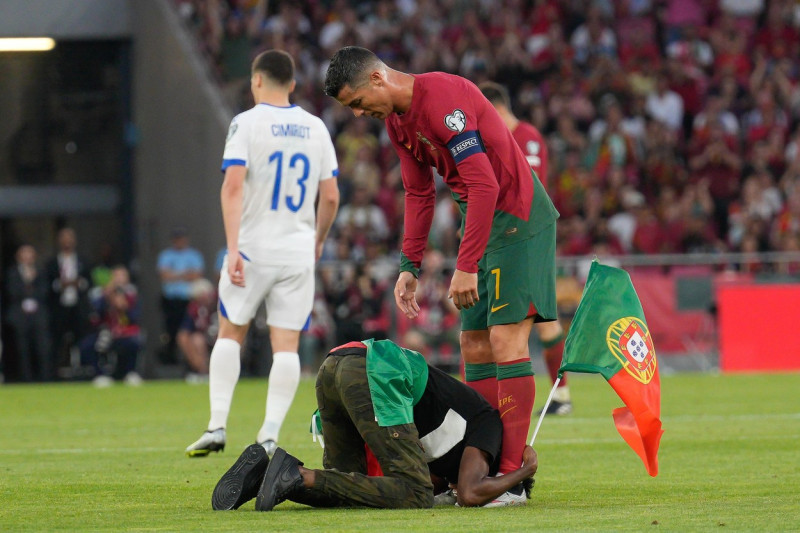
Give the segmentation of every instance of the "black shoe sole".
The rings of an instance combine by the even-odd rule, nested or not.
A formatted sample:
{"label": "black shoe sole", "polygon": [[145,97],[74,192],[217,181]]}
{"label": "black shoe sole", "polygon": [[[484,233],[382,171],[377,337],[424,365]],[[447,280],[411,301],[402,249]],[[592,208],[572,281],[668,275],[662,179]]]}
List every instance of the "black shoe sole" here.
{"label": "black shoe sole", "polygon": [[226,473],[221,477],[212,494],[212,509],[217,510],[232,510],[237,509],[242,505],[256,496],[259,490],[262,478],[267,469],[269,462],[266,450],[256,443],[247,447]]}
{"label": "black shoe sole", "polygon": [[280,477],[284,470],[284,463],[289,456],[291,461],[298,461],[294,464],[302,465],[303,463],[290,456],[284,449],[278,447],[270,461],[270,465],[265,472],[263,481],[256,497],[255,509],[259,511],[271,511],[283,498],[279,500],[279,496],[276,491],[276,485],[281,481]]}
{"label": "black shoe sole", "polygon": [[276,504],[275,492],[274,489],[275,479],[280,473],[280,466],[288,454],[282,448],[278,447],[275,452],[270,462],[273,466],[272,472],[268,466],[259,490],[257,494],[255,507],[257,511],[271,511]]}

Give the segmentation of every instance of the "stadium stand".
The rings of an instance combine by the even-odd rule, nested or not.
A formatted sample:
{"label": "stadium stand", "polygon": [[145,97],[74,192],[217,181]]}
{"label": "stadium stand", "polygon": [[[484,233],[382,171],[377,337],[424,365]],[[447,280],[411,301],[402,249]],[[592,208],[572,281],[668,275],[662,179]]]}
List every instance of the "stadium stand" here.
{"label": "stadium stand", "polygon": [[[610,0],[461,2],[457,10],[442,0],[384,0],[368,2],[266,2],[262,0],[173,0],[235,110],[249,107],[248,60],[264,48],[277,47],[291,51],[299,65],[295,102],[322,116],[334,136],[342,165],[343,214],[354,211],[347,203],[368,201],[383,213],[338,220],[324,258],[332,264],[355,264],[372,279],[368,294],[393,283],[393,268],[374,267],[366,258],[394,256],[401,231],[402,191],[396,159],[378,122],[358,121],[319,90],[329,55],[341,46],[353,44],[371,48],[390,65],[411,72],[442,70],[456,73],[478,82],[489,79],[505,84],[511,92],[516,114],[537,126],[547,138],[551,156],[549,190],[562,216],[558,228],[558,244],[561,257],[594,254],[682,254],[798,250],[800,243],[800,10],[796,2],[782,0],[748,3],[706,0]],[[451,257],[456,249],[458,220],[443,197],[431,245]],[[335,319],[338,315],[330,280],[338,277],[326,273],[321,285]],[[735,267],[745,270],[754,266],[742,263]],[[764,263],[758,269],[779,269]],[[440,286],[449,278],[439,275]]]}

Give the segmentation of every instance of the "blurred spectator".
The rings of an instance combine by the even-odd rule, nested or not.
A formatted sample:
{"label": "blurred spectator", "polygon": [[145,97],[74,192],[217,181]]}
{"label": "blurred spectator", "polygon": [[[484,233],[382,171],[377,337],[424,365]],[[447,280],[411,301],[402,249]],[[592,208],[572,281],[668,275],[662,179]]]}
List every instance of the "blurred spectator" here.
{"label": "blurred spectator", "polygon": [[334,227],[339,231],[347,229],[352,230],[352,234],[360,244],[364,245],[367,239],[384,239],[388,236],[389,230],[385,216],[381,209],[374,204],[368,188],[362,185],[356,185],[350,203],[345,205],[339,210]]}
{"label": "blurred spectator", "polygon": [[784,208],[778,216],[772,223],[770,241],[773,247],[777,248],[782,246],[789,235],[800,236],[800,187],[795,187],[787,198]]}
{"label": "blurred spectator", "polygon": [[[741,19],[749,19],[748,22],[750,21],[762,11],[764,7],[764,0],[720,0],[719,5],[720,10],[734,17]],[[746,28],[748,26],[745,25],[740,27]]]}
{"label": "blurred spectator", "polygon": [[[437,251],[430,251],[426,255],[420,275],[420,289],[417,293],[417,301],[420,308],[419,315],[416,321],[416,327],[423,336],[425,345],[441,358],[459,354],[459,343],[460,315],[452,300],[447,297],[448,287],[439,280],[448,279],[453,273],[445,268],[445,256]],[[456,361],[461,358],[453,357]]]}
{"label": "blurred spectator", "polygon": [[191,247],[187,229],[183,227],[175,227],[171,233],[171,245],[160,252],[157,262],[158,271],[162,286],[161,306],[165,327],[165,335],[162,339],[162,362],[173,363],[177,361],[176,348],[176,337],[178,329],[185,315],[186,309],[191,298],[191,282],[202,277],[205,266],[203,257],[199,251]]}
{"label": "blurred spectator", "polygon": [[21,245],[15,254],[16,264],[10,266],[6,273],[6,292],[8,299],[5,306],[6,312],[6,320],[13,334],[16,357],[18,377],[22,382],[39,381],[52,381],[55,376],[55,369],[47,304],[48,296],[48,285],[46,277],[37,263],[36,251],[32,245]]}
{"label": "blurred spectator", "polygon": [[91,287],[104,287],[110,281],[112,268],[117,263],[114,259],[114,249],[112,243],[104,242],[100,244],[96,260],[90,271]]}
{"label": "blurred spectator", "polygon": [[708,135],[708,125],[710,122],[717,121],[722,124],[726,135],[733,136],[738,136],[740,131],[739,122],[735,114],[728,109],[726,99],[723,97],[718,88],[712,88],[708,93],[705,108],[698,114],[694,117],[693,127],[695,132],[704,135]]}
{"label": "blurred spectator", "polygon": [[664,3],[663,22],[666,28],[666,45],[681,39],[686,27],[701,27],[706,24],[708,16],[708,4],[710,3],[705,0],[666,0]]}
{"label": "blurred spectator", "polygon": [[668,44],[666,51],[667,57],[691,64],[700,69],[707,70],[713,65],[714,57],[714,53],[712,47],[706,40],[702,38],[698,30],[699,26],[690,24],[683,27],[680,38]]}
{"label": "blurred spectator", "polygon": [[592,141],[587,152],[587,164],[601,183],[607,178],[611,167],[623,167],[627,169],[636,162],[636,154],[633,139],[622,130],[623,111],[618,101],[613,95],[606,95],[603,99],[602,106],[604,113],[604,119],[595,121],[590,130],[590,137]]}
{"label": "blurred spectator", "polygon": [[745,81],[750,71],[751,63],[747,53],[748,36],[738,26],[734,16],[723,11],[716,19],[710,30],[709,40],[715,54],[714,68],[718,71],[729,70],[741,81]]}
{"label": "blurred spectator", "polygon": [[768,8],[765,23],[757,32],[755,38],[756,52],[772,59],[800,57],[800,35],[797,29],[788,24],[792,13],[788,9],[788,3],[780,1],[772,1]]}
{"label": "blurred spectator", "polygon": [[669,88],[669,81],[665,72],[660,72],[656,77],[656,89],[647,96],[646,105],[646,109],[649,115],[667,126],[671,131],[676,132],[682,127],[684,110],[682,97]]}
{"label": "blurred spectator", "polygon": [[[566,160],[567,152],[571,150],[573,154],[579,157],[588,144],[587,140],[584,134],[576,128],[575,122],[570,116],[563,115],[557,118],[556,131],[549,136],[548,141],[551,167],[550,176],[554,175],[564,169],[567,163]],[[547,181],[551,181],[549,175]]]}
{"label": "blurred spectator", "polygon": [[217,308],[217,296],[215,286],[209,281],[203,278],[199,278],[191,283],[190,293],[191,299],[187,307],[186,312],[177,332],[176,342],[183,354],[188,368],[185,380],[190,383],[196,383],[207,382],[208,376],[210,350],[213,346],[218,333]]}
{"label": "blurred spectator", "polygon": [[593,59],[603,56],[616,59],[617,53],[617,42],[613,31],[608,25],[601,11],[592,3],[586,16],[586,22],[580,25],[571,36],[570,43],[575,53],[575,61],[579,66],[588,67]]}
{"label": "blurred spectator", "polygon": [[138,386],[143,382],[136,370],[138,357],[142,345],[139,324],[140,314],[137,289],[130,281],[128,270],[123,266],[116,266],[112,271],[111,280],[104,289],[101,298],[96,302],[92,320],[95,331],[82,339],[80,345],[82,362],[93,367],[95,371],[94,385],[98,387],[107,387],[117,380],[123,380],[127,385]]}
{"label": "blurred spectator", "polygon": [[761,230],[754,236],[765,246],[759,246],[756,251],[764,251],[767,247],[767,236],[766,232],[767,224],[780,210],[782,206],[777,191],[771,184],[771,179],[767,173],[766,181],[758,174],[753,174],[744,181],[740,197],[737,203],[732,204],[729,213],[729,223],[728,242],[733,249],[737,248],[742,244],[748,233],[753,234],[753,222],[757,222]]}
{"label": "blurred spectator", "polygon": [[65,364],[74,366],[77,344],[86,332],[89,309],[88,291],[90,287],[88,263],[77,252],[77,240],[73,228],[64,227],[57,233],[57,252],[47,263],[45,268],[50,292],[49,307],[51,324],[53,329],[53,340],[57,365]]}
{"label": "blurred spectator", "polygon": [[643,207],[645,203],[645,198],[643,194],[629,187],[621,189],[621,201],[623,209],[612,215],[608,220],[608,229],[618,240],[624,252],[628,253],[633,250],[633,240],[637,225],[637,211]]}
{"label": "blurred spectator", "polygon": [[708,180],[710,193],[714,201],[715,209],[714,218],[716,222],[718,235],[726,235],[728,228],[728,205],[738,196],[740,189],[740,172],[742,165],[738,142],[726,134],[722,125],[719,121],[709,124],[708,138],[698,137],[694,139],[690,150],[693,155],[689,160],[689,168],[693,172],[692,181]]}

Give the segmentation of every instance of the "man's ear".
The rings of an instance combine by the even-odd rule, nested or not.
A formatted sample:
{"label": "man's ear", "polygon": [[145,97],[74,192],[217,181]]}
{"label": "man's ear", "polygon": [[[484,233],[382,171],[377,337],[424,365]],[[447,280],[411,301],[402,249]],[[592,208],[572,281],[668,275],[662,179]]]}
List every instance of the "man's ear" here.
{"label": "man's ear", "polygon": [[384,75],[382,71],[376,69],[376,70],[372,71],[370,75],[370,82],[377,86],[382,86],[385,81]]}

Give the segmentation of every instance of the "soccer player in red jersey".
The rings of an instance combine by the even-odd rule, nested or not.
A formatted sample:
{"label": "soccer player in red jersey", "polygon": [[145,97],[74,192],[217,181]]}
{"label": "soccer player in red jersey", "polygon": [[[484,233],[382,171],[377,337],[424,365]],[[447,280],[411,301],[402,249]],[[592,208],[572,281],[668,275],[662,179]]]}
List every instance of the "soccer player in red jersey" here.
{"label": "soccer player in red jersey", "polygon": [[[432,167],[436,168],[453,194],[462,214],[462,240],[448,294],[462,314],[461,350],[465,363],[465,380],[500,411],[504,428],[500,474],[518,469],[527,438],[535,391],[528,341],[534,321],[557,320],[555,293],[555,223],[558,213],[496,110],[473,83],[458,76],[438,72],[412,75],[388,68],[373,52],[359,47],[345,47],[335,53],[326,73],[325,92],[359,116],[366,115],[383,120],[400,160],[405,194],[405,217],[400,272],[394,291],[397,305],[410,319],[418,316],[419,308],[415,298],[419,270],[431,226],[436,197]],[[510,491],[499,498],[517,498],[517,491]]]}
{"label": "soccer player in red jersey", "polygon": [[[518,119],[512,111],[510,97],[506,88],[496,82],[483,82],[479,86],[482,93],[496,109],[525,155],[528,162],[545,187],[547,187],[548,150],[544,138],[539,130],[533,125]],[[534,325],[543,348],[543,357],[552,381],[556,380],[563,356],[565,334],[559,320],[539,322]],[[566,376],[562,376],[546,414],[567,415],[573,411]]]}

